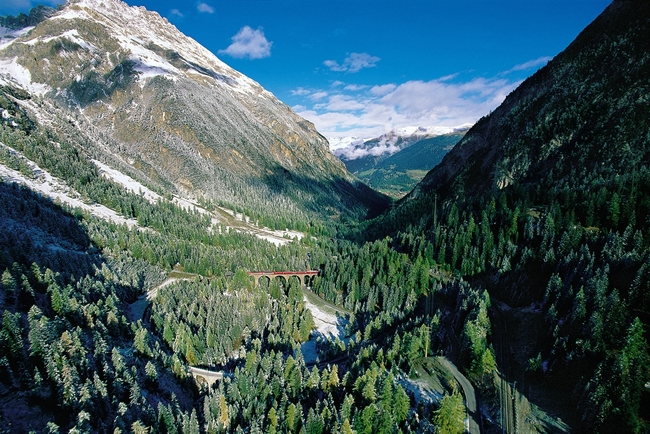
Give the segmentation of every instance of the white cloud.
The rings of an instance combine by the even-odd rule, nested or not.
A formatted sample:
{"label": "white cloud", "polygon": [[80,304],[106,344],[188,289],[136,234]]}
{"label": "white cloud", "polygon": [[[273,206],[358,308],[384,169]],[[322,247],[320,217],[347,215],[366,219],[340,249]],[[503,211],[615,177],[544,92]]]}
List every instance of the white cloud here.
{"label": "white cloud", "polygon": [[358,101],[353,98],[349,96],[343,95],[335,95],[330,97],[329,101],[327,105],[327,109],[333,111],[354,111],[363,109],[365,106],[362,102]]}
{"label": "white cloud", "polygon": [[334,72],[346,72],[355,73],[361,70],[361,69],[375,67],[380,58],[375,56],[372,56],[367,53],[352,53],[344,60],[343,65],[334,60],[326,60],[322,63]]}
{"label": "white cloud", "polygon": [[391,84],[387,84],[385,85],[381,85],[373,86],[370,90],[371,93],[378,96],[382,96],[387,94],[395,90],[396,86],[397,85]]}
{"label": "white cloud", "polygon": [[185,17],[184,16],[184,14],[178,9],[173,9],[170,11],[170,15],[181,18]]}
{"label": "white cloud", "polygon": [[346,86],[345,86],[344,90],[353,91],[360,91],[368,88],[368,86],[366,85],[361,85],[351,84]]}
{"label": "white cloud", "polygon": [[386,139],[387,138],[382,138],[377,145],[370,148],[363,148],[363,142],[359,143],[354,143],[347,147],[337,150],[336,155],[341,156],[348,160],[353,160],[371,155],[372,156],[380,156],[384,154],[392,155],[400,150],[400,148]]}
{"label": "white cloud", "polygon": [[325,66],[327,66],[330,70],[335,71],[345,71],[348,69],[344,66],[339,65],[337,61],[331,60],[326,60],[323,62]]}
{"label": "white cloud", "polygon": [[312,94],[308,97],[313,101],[318,101],[328,96],[328,92],[323,91],[319,91]]}
{"label": "white cloud", "polygon": [[[298,114],[313,122],[320,133],[328,137],[352,136],[366,138],[378,137],[383,134],[394,129],[412,126],[439,126],[454,127],[466,124],[472,124],[498,106],[519,83],[505,79],[502,75],[494,78],[476,78],[463,81],[454,76],[450,76],[428,81],[410,81],[399,84],[386,84],[369,87],[360,92],[358,88],[348,87],[338,88],[333,92],[329,92],[315,90],[307,96],[302,106],[296,108]],[[387,147],[381,152],[390,152]]]}
{"label": "white cloud", "polygon": [[310,91],[302,87],[297,87],[299,88],[290,91],[292,95],[297,96],[302,96],[307,95],[311,93]]}
{"label": "white cloud", "polygon": [[459,75],[456,73],[452,74],[449,75],[445,76],[444,76],[438,79],[438,81],[444,82],[445,81],[449,81],[457,77]]}
{"label": "white cloud", "polygon": [[506,74],[508,73],[530,69],[542,66],[553,58],[548,56],[544,56],[537,59],[532,60],[515,66],[506,72]]}
{"label": "white cloud", "polygon": [[206,3],[198,3],[197,6],[197,10],[202,13],[206,13],[213,14],[214,12],[214,8]]}
{"label": "white cloud", "polygon": [[345,59],[345,64],[349,64],[349,72],[355,73],[364,68],[368,68],[375,67],[380,58],[375,56],[372,56],[366,53],[352,53],[349,57]]}
{"label": "white cloud", "polygon": [[225,54],[237,58],[259,59],[271,56],[271,49],[272,43],[267,40],[261,28],[255,30],[247,25],[239,30],[237,34],[231,38],[233,42],[229,47],[223,50],[219,50],[219,54]]}

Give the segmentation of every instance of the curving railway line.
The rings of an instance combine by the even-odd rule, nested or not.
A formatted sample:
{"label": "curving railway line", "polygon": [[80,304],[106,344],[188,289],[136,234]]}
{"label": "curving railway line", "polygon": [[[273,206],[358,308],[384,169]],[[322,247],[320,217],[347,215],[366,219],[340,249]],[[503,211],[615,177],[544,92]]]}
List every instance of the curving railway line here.
{"label": "curving railway line", "polygon": [[493,326],[493,330],[498,331],[494,335],[495,350],[500,381],[499,390],[501,415],[500,422],[502,429],[502,433],[517,433],[515,418],[515,391],[509,381],[509,371],[508,364],[510,348],[509,348],[507,323],[503,320],[497,301],[492,310],[493,315],[492,320]]}

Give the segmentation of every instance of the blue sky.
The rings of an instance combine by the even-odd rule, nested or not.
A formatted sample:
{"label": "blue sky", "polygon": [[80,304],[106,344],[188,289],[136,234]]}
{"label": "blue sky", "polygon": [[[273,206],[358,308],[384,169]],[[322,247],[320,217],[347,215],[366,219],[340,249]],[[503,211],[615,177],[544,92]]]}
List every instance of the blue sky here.
{"label": "blue sky", "polygon": [[[300,114],[315,123],[320,132],[327,136],[355,135],[361,137],[374,137],[392,129],[408,126],[455,126],[473,122],[495,108],[511,90],[562,50],[609,5],[610,0],[390,0],[209,0],[191,1],[169,0],[127,0],[127,4],[147,7],[166,17],[183,32],[197,40],[229,65],[257,81]],[[28,0],[1,0],[0,14],[26,12],[35,2]],[[58,0],[49,0],[49,4],[62,3]]]}

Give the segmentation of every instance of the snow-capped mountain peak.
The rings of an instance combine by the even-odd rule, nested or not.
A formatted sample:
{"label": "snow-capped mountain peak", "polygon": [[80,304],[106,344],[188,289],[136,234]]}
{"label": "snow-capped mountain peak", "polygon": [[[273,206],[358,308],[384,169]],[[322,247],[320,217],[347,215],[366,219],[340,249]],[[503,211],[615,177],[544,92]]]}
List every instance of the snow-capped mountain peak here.
{"label": "snow-capped mountain peak", "polygon": [[362,144],[365,140],[361,138],[353,136],[345,136],[341,137],[328,137],[327,139],[329,143],[330,149],[333,151],[341,148],[345,148],[354,145],[354,146]]}
{"label": "snow-capped mountain peak", "polygon": [[419,136],[429,136],[433,137],[441,135],[453,133],[453,132],[468,129],[473,124],[465,124],[457,127],[437,126],[433,126],[425,127],[421,126],[417,127],[411,126],[400,128],[393,131],[396,135],[404,137],[416,135]]}
{"label": "snow-capped mountain peak", "polygon": [[[50,18],[51,21],[73,21],[74,24],[61,24],[61,29],[66,29],[56,34],[40,34],[36,32],[29,32],[25,29],[8,33],[1,41],[0,49],[15,43],[33,45],[57,40],[64,44],[81,47],[93,54],[118,59],[126,53],[141,82],[160,75],[172,79],[184,77],[202,81],[215,85],[227,85],[233,90],[261,96],[268,94],[259,84],[228,66],[208,50],[193,39],[183,34],[165,18],[142,7],[131,7],[119,0],[69,0],[67,6]],[[99,24],[103,31],[98,31]]]}
{"label": "snow-capped mountain peak", "polygon": [[[266,187],[269,178],[274,187],[295,177],[313,179],[320,187],[294,196],[311,203],[316,199],[302,199],[320,194],[335,208],[342,204],[332,194],[330,183],[342,179],[348,183],[348,193],[367,202],[367,193],[330,152],[327,143],[311,123],[300,117],[257,83],[227,65],[199,43],[182,33],[166,19],[141,7],[131,7],[119,0],[68,0],[61,9],[48,14],[31,29],[21,33],[5,33],[0,51],[0,84],[31,95],[38,94],[43,104],[38,104],[28,97],[19,104],[31,110],[36,124],[45,123],[59,130],[75,129],[70,136],[97,152],[106,153],[105,159],[127,162],[135,173],[155,185],[174,186],[176,193],[207,197],[241,205],[252,196],[259,203],[277,204],[276,192]],[[303,203],[296,200],[291,210],[296,216],[302,212]]]}
{"label": "snow-capped mountain peak", "polygon": [[466,130],[470,128],[472,124],[465,124],[457,127],[438,126],[420,127],[409,126],[396,129],[375,138],[341,137],[329,137],[327,138],[330,145],[330,149],[335,155],[344,160],[352,160],[368,156],[379,157],[387,157],[409,146],[415,142],[424,139]]}

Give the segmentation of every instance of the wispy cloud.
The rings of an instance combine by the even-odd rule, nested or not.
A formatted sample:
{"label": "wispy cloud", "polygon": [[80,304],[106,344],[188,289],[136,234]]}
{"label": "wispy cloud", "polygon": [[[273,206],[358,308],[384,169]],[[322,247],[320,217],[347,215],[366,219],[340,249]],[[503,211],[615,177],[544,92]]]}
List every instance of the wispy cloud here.
{"label": "wispy cloud", "polygon": [[384,84],[386,85],[381,85],[373,86],[370,90],[370,91],[373,95],[382,96],[387,94],[395,90],[396,86],[397,85],[391,84]]}
{"label": "wispy cloud", "polygon": [[365,104],[363,102],[356,99],[350,96],[344,95],[334,95],[330,97],[327,105],[327,109],[331,111],[354,111],[361,110],[365,108]]}
{"label": "wispy cloud", "polygon": [[295,96],[302,96],[307,95],[311,93],[310,91],[302,87],[298,87],[297,89],[291,90],[291,94]]}
{"label": "wispy cloud", "polygon": [[237,34],[232,37],[232,44],[224,50],[219,50],[219,54],[225,54],[237,58],[259,59],[269,57],[271,53],[272,42],[267,40],[261,28],[255,30],[247,25],[239,30]]}
{"label": "wispy cloud", "polygon": [[334,71],[345,71],[348,69],[347,68],[343,66],[338,64],[339,63],[333,60],[327,60],[322,63],[326,66],[331,70]]}
{"label": "wispy cloud", "polygon": [[351,85],[346,85],[344,88],[344,90],[351,91],[356,92],[354,91],[359,91],[369,88],[367,87],[369,86],[365,85],[349,84]]}
{"label": "wispy cloud", "polygon": [[323,91],[319,91],[311,94],[309,97],[312,101],[319,101],[328,96],[328,92]]}
{"label": "wispy cloud", "polygon": [[512,73],[510,72],[522,71],[542,66],[553,58],[548,56],[544,56],[537,59],[531,60],[527,62],[517,65],[504,73]]}
{"label": "wispy cloud", "polygon": [[347,57],[341,65],[336,60],[326,60],[322,63],[331,70],[338,72],[346,72],[355,73],[360,71],[361,69],[375,67],[377,63],[381,60],[379,57],[369,55],[368,53],[352,53]]}
{"label": "wispy cloud", "polygon": [[197,4],[197,10],[202,13],[206,13],[213,14],[215,10],[214,9],[214,8],[206,3],[202,2]]}
{"label": "wispy cloud", "polygon": [[184,17],[184,14],[178,9],[173,9],[169,11],[170,15],[175,17],[182,18]]}
{"label": "wispy cloud", "polygon": [[326,136],[352,136],[368,138],[377,137],[391,130],[411,126],[441,126],[454,127],[474,122],[498,106],[519,83],[502,77],[461,80],[456,77],[448,76],[428,81],[415,80],[397,84],[387,84],[372,86],[364,86],[362,91],[358,85],[351,85],[327,91],[321,90],[313,90],[303,93],[300,88],[293,93],[304,98],[304,102],[294,108],[300,115],[313,122],[319,131]]}

